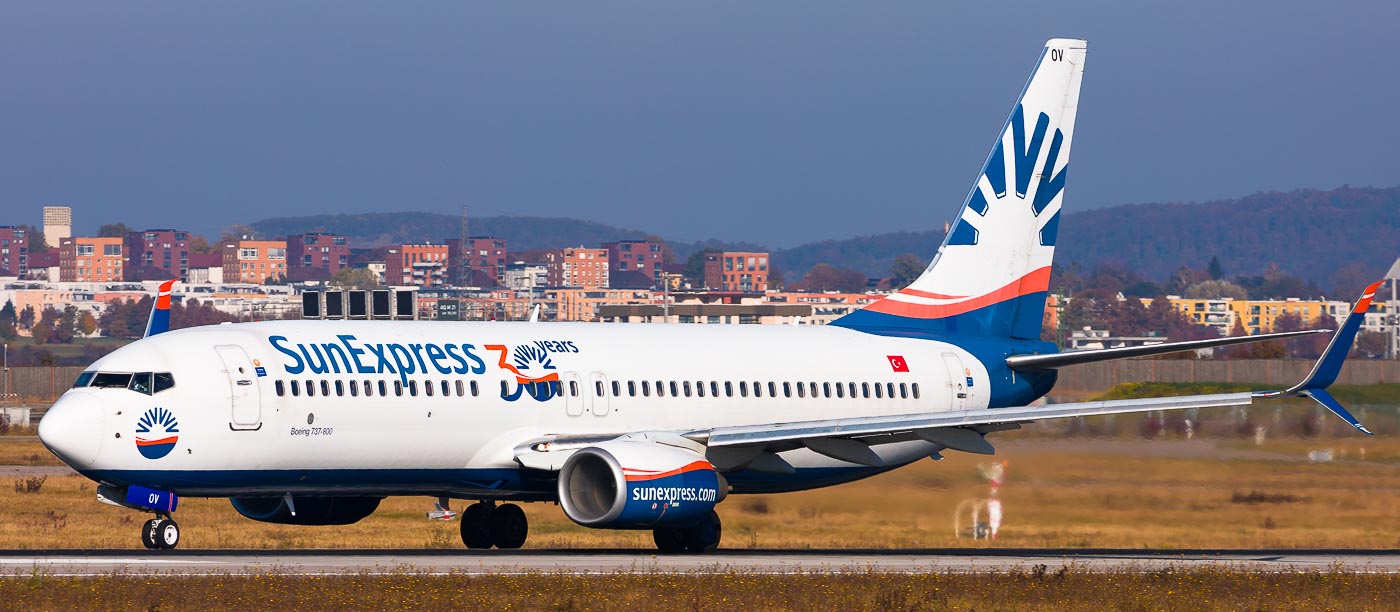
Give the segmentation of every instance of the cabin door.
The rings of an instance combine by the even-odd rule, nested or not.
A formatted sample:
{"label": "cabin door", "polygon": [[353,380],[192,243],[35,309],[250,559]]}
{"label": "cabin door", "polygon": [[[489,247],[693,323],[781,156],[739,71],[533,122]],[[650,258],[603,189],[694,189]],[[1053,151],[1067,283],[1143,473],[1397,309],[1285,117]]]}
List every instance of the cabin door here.
{"label": "cabin door", "polygon": [[947,384],[951,410],[962,410],[966,408],[968,394],[966,386],[968,375],[958,355],[954,353],[943,353],[942,357],[946,368],[948,377]]}
{"label": "cabin door", "polygon": [[224,367],[224,373],[227,379],[231,412],[231,428],[235,430],[256,430],[261,428],[261,404],[260,391],[256,379],[255,368],[247,354],[241,347],[234,345],[222,345],[214,347]]}

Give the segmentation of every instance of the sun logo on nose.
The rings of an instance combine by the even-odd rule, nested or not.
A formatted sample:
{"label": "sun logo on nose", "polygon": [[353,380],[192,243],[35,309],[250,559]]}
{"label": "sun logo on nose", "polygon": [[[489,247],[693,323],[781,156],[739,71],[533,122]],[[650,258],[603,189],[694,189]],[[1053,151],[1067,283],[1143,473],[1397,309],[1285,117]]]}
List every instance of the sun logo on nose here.
{"label": "sun logo on nose", "polygon": [[149,459],[158,459],[167,455],[171,452],[178,441],[178,421],[170,411],[161,407],[154,407],[146,411],[138,421],[135,439],[138,451],[145,457]]}

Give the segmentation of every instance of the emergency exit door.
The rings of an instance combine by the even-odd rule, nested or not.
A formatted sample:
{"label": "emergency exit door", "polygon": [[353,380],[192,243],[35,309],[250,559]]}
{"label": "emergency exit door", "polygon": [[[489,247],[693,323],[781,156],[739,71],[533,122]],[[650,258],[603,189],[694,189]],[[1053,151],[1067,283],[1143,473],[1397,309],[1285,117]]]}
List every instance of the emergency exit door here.
{"label": "emergency exit door", "polygon": [[229,391],[228,398],[231,415],[230,426],[236,430],[255,430],[261,428],[261,404],[260,391],[254,367],[246,352],[241,347],[234,345],[222,345],[214,347],[223,365]]}

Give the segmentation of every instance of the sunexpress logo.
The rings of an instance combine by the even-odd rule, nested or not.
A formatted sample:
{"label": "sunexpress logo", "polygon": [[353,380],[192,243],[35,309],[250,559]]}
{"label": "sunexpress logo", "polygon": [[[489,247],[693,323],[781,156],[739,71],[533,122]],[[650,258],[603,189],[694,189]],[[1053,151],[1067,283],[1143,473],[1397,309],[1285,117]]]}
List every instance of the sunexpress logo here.
{"label": "sunexpress logo", "polygon": [[[336,342],[293,342],[285,336],[269,336],[269,344],[289,360],[282,365],[287,374],[396,374],[405,386],[409,375],[436,373],[442,375],[484,374],[488,367],[475,343],[364,343],[352,334],[335,335]],[[481,348],[497,354],[496,365],[515,379],[515,389],[503,388],[501,397],[511,402],[520,399],[522,391],[538,401],[548,400],[557,393],[559,377],[551,355],[579,353],[578,347],[572,341],[550,341],[538,340],[511,348],[505,345],[488,344]]]}
{"label": "sunexpress logo", "polygon": [[[983,171],[987,187],[980,181],[969,196],[966,210],[983,217],[987,215],[989,207],[1009,204],[1008,182],[1017,201],[1025,202],[1032,184],[1034,167],[1044,147],[1050,119],[1046,113],[1039,113],[1028,140],[1024,106],[1018,103],[1009,122],[1008,128],[1012,137],[1012,168],[1008,170],[1006,161],[1005,132],[993,150]],[[1054,173],[1064,141],[1064,132],[1056,128],[1050,141],[1047,155],[1030,200],[1029,212],[1037,218],[1064,189],[1068,165]],[[948,240],[948,245],[974,245],[978,243],[979,232],[970,214],[964,213]],[[1043,246],[1055,246],[1059,212],[1058,208],[1040,227],[1039,243]]]}
{"label": "sunexpress logo", "polygon": [[337,342],[311,343],[294,343],[284,336],[269,336],[269,343],[290,361],[283,364],[285,373],[293,375],[305,373],[316,374],[358,373],[363,374],[397,374],[404,385],[409,375],[435,372],[442,375],[483,374],[486,370],[486,362],[478,355],[476,345],[468,343],[363,343],[350,333],[335,336]]}
{"label": "sunexpress logo", "polygon": [[140,454],[147,459],[158,459],[167,456],[178,442],[179,424],[173,413],[162,407],[154,407],[149,409],[139,418],[135,432],[135,443]]}

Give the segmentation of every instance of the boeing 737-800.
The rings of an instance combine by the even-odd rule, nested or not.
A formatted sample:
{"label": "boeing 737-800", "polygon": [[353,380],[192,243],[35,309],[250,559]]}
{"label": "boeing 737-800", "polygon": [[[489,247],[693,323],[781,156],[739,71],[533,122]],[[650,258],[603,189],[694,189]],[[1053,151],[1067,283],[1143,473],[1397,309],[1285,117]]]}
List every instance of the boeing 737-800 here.
{"label": "boeing 737-800", "polygon": [[1365,431],[1325,390],[1335,378],[1376,287],[1369,287],[1308,379],[1281,391],[1032,406],[1052,388],[1060,367],[1287,336],[1283,334],[1062,353],[1040,336],[1086,53],[1084,40],[1057,39],[1047,42],[946,238],[924,273],[912,284],[826,326],[792,326],[313,320],[243,323],[168,331],[171,282],[161,287],[145,338],[112,352],[89,367],[41,420],[42,443],[77,471],[98,483],[99,500],[153,514],[140,531],[148,548],[175,548],[180,532],[174,519],[180,497],[227,497],[240,514],[258,521],[307,525],[349,524],[369,516],[386,496],[425,496],[472,501],[460,515],[462,539],[469,548],[519,548],[529,528],[518,502],[558,502],[571,520],[591,528],[651,530],[661,551],[710,551],[720,544],[721,524],[716,508],[728,495],[806,490],[854,481],[947,452],[991,453],[986,435],[1033,421],[1106,414],[1248,405],[1258,397],[1308,395]]}

